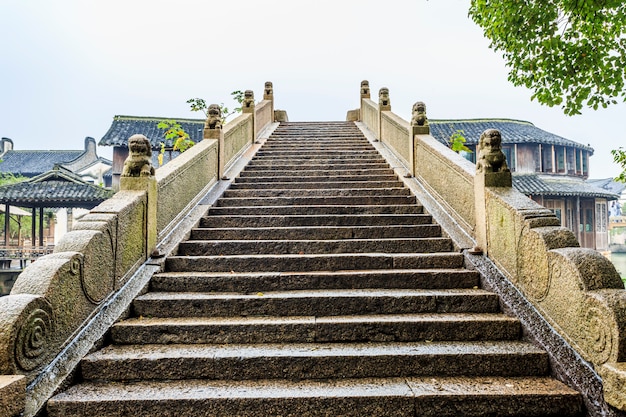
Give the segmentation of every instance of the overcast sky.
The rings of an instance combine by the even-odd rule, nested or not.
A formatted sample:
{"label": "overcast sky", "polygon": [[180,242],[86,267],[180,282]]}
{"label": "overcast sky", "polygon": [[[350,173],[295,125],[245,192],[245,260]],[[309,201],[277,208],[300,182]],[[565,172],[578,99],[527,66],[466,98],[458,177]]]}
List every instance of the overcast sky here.
{"label": "overcast sky", "polygon": [[[506,67],[499,55],[489,49],[480,29],[466,16],[470,0],[225,0],[218,2],[202,0],[0,0],[0,136],[13,139],[16,149],[82,149],[86,135],[101,140],[115,115],[198,118],[201,114],[190,112],[185,100],[196,97],[232,106],[231,91],[252,89],[260,100],[265,80],[274,82],[276,108],[287,110],[290,120],[344,120],[348,109],[358,108],[360,80],[369,79],[375,101],[380,87],[389,87],[393,111],[409,121],[411,105],[418,100],[427,102],[429,118],[506,118],[526,120],[545,130],[596,148],[590,164],[592,178],[614,177],[619,171],[608,151],[626,143],[623,124],[626,104],[572,118],[563,115],[559,108],[548,108],[530,101],[531,91],[508,84]],[[99,148],[100,155],[110,158],[110,148]]]}

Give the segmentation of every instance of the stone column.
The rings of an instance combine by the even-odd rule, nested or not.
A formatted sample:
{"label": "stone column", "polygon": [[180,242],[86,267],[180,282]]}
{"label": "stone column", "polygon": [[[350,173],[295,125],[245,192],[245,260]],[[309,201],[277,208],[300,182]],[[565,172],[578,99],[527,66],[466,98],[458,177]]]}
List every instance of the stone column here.
{"label": "stone column", "polygon": [[146,258],[149,257],[156,248],[157,238],[157,185],[155,175],[155,170],[151,163],[152,157],[152,150],[150,141],[143,135],[137,134],[130,137],[128,141],[129,155],[125,161],[122,173],[120,179],[120,190],[144,191],[146,194],[147,205],[146,210],[147,211],[146,222],[144,229],[146,242]]}
{"label": "stone column", "polygon": [[378,134],[378,138],[381,142],[383,141],[382,134],[382,111],[391,111],[391,107],[389,95],[389,89],[385,87],[381,87],[379,91],[379,113]]}
{"label": "stone column", "polygon": [[361,82],[360,93],[360,100],[359,115],[358,120],[361,121],[363,120],[363,99],[369,99],[371,98],[369,82],[368,80],[364,80]]}
{"label": "stone column", "polygon": [[218,104],[211,104],[208,108],[208,115],[204,126],[203,135],[203,139],[213,139],[218,140],[218,178],[223,178],[224,174],[224,168],[225,164],[224,157],[224,136],[222,126],[223,123],[221,109]]}
{"label": "stone column", "polygon": [[501,148],[501,135],[499,131],[494,129],[487,129],[481,136],[477,148],[477,152],[476,175],[474,180],[476,225],[476,235],[477,247],[473,248],[473,253],[478,253],[483,252],[486,256],[489,252],[490,241],[488,233],[489,227],[497,227],[497,225],[489,225],[488,209],[486,200],[487,194],[487,187],[512,187],[512,176],[507,164],[505,156]]}
{"label": "stone column", "polygon": [[271,102],[271,122],[275,122],[276,118],[275,119],[274,108],[274,100],[273,87],[273,83],[269,81],[266,81],[264,87],[264,91],[263,100],[267,100]]}
{"label": "stone column", "polygon": [[416,170],[415,163],[415,135],[429,135],[430,131],[428,121],[426,114],[426,106],[424,102],[418,101],[412,107],[412,116],[410,128],[410,136],[409,140],[410,144],[410,165],[411,175],[415,175]]}
{"label": "stone column", "polygon": [[250,143],[253,143],[256,137],[256,126],[255,109],[254,92],[251,90],[245,90],[244,94],[244,98],[242,104],[242,114],[250,114],[252,118],[252,136],[250,139]]}

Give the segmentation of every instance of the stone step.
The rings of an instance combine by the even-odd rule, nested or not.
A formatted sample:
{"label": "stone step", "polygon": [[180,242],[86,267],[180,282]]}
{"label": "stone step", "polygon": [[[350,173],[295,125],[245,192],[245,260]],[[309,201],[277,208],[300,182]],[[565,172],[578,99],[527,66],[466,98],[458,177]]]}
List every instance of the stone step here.
{"label": "stone step", "polygon": [[280,197],[262,197],[256,198],[252,197],[248,198],[221,198],[216,202],[216,206],[221,207],[262,206],[293,206],[298,205],[302,206],[333,205],[387,205],[410,204],[417,204],[416,196],[410,195],[402,196],[368,195],[352,195],[350,196],[335,196],[331,197],[325,196],[298,197],[294,196]]}
{"label": "stone step", "polygon": [[245,182],[241,183],[236,180],[229,188],[229,190],[239,190],[262,189],[268,190],[291,189],[323,189],[321,190],[331,189],[335,190],[340,189],[399,189],[404,185],[401,181],[395,179],[391,181],[348,181],[350,182],[340,181],[312,182],[311,181],[271,182],[266,183],[260,182]]}
{"label": "stone step", "polygon": [[161,416],[194,417],[200,415],[215,417],[265,417],[269,416],[298,417],[338,416],[345,417],[482,417],[486,416],[513,417],[541,416],[546,417],[575,417],[584,415],[582,401],[577,393],[554,379],[543,377],[418,377],[412,378],[378,378],[311,380],[294,381],[290,380],[220,381],[205,380],[128,382],[124,384],[112,384],[106,381],[80,384],[57,396],[48,402],[49,417],[120,416],[148,417]]}
{"label": "stone step", "polygon": [[261,176],[253,177],[245,177],[239,176],[231,186],[241,186],[245,184],[259,183],[270,184],[276,183],[280,184],[289,183],[313,183],[313,184],[329,182],[334,183],[365,182],[383,182],[381,183],[391,182],[395,183],[398,181],[398,177],[394,174],[390,174],[388,175],[350,175],[330,177],[318,175],[319,176],[296,176],[274,177],[269,176],[265,177]]}
{"label": "stone step", "polygon": [[366,176],[377,175],[395,175],[394,170],[387,166],[383,167],[371,168],[334,170],[325,168],[316,170],[312,169],[308,170],[304,169],[298,170],[298,176],[294,175],[294,171],[290,169],[267,169],[245,170],[240,173],[239,178],[254,177],[283,177],[287,178],[312,177],[322,177],[327,178],[337,176],[357,176],[362,175]]}
{"label": "stone step", "polygon": [[280,197],[289,198],[293,197],[300,198],[312,197],[319,198],[348,197],[358,196],[369,197],[410,196],[412,192],[407,188],[342,188],[334,189],[330,188],[322,189],[318,188],[312,189],[288,188],[289,189],[261,189],[253,188],[251,189],[229,189],[224,192],[222,199],[235,198],[246,198],[269,197],[275,198]]}
{"label": "stone step", "polygon": [[361,140],[355,141],[343,141],[331,144],[296,143],[290,142],[277,142],[270,140],[268,140],[259,151],[267,152],[268,151],[295,151],[300,150],[305,152],[334,151],[370,151],[375,149],[371,144],[365,143]]}
{"label": "stone step", "polygon": [[191,231],[190,240],[303,240],[307,239],[324,240],[357,239],[419,238],[441,237],[441,227],[436,224],[426,224],[424,225],[401,225],[357,227],[331,226],[285,227],[260,227],[196,228]]}
{"label": "stone step", "polygon": [[[322,216],[324,215],[345,216],[351,215],[356,216],[364,216],[378,214],[383,216],[396,215],[403,215],[418,214],[428,217],[421,223],[432,223],[432,216],[424,214],[423,206],[419,205],[409,205],[403,204],[401,205],[370,206],[364,205],[338,206],[325,206],[321,205],[311,206],[263,206],[219,207],[210,207],[207,213],[209,217],[214,216],[232,216],[253,215],[257,216],[262,214],[266,217],[273,216],[301,216],[305,215]],[[380,223],[373,221],[371,224],[375,226]]]}
{"label": "stone step", "polygon": [[357,170],[389,169],[389,165],[386,163],[375,161],[370,162],[366,161],[354,162],[350,161],[342,162],[335,162],[311,164],[297,163],[290,161],[270,163],[252,163],[255,161],[251,161],[246,167],[246,171],[253,171],[258,170],[263,171],[268,170],[291,171],[291,175],[296,175],[295,172],[306,171],[329,170],[333,172],[344,170],[353,172]]}
{"label": "stone step", "polygon": [[221,272],[292,272],[325,271],[373,270],[412,269],[459,268],[463,266],[464,259],[462,253],[448,253],[414,254],[385,254],[381,253],[371,254],[296,254],[277,255],[273,254],[259,255],[203,256],[169,256],[165,262],[166,271],[171,272],[202,272],[206,271]]}
{"label": "stone step", "polygon": [[160,292],[151,292],[137,297],[133,303],[134,316],[156,317],[267,316],[328,316],[374,314],[458,313],[495,313],[499,311],[498,297],[493,293],[476,289],[457,289],[435,290],[411,289],[328,289],[324,290],[310,290],[245,293]]}
{"label": "stone step", "polygon": [[349,163],[354,164],[383,163],[387,162],[379,155],[368,155],[356,154],[330,155],[325,152],[321,152],[314,154],[307,154],[304,152],[293,152],[293,153],[270,156],[256,155],[250,162],[250,166],[261,165],[292,164],[303,164],[307,165],[326,164],[342,164]]}
{"label": "stone step", "polygon": [[452,313],[497,313],[499,306],[497,296],[490,292],[477,289],[454,289],[434,290],[412,289],[327,289],[319,290],[277,291],[246,293],[237,292],[229,293],[173,292],[151,292],[137,297],[133,303],[134,316],[154,317],[271,316],[329,316],[371,314]]}
{"label": "stone step", "polygon": [[[313,226],[362,226],[419,225],[432,224],[432,216],[425,214],[348,214],[291,215],[289,214],[283,215],[273,206],[270,211],[267,207],[259,206],[259,211],[253,211],[254,207],[248,207],[245,215],[231,214],[215,214],[203,217],[199,224],[200,228],[268,227],[290,227]],[[302,212],[308,211],[317,213],[314,207],[300,206]],[[285,211],[294,212],[295,207],[287,207]],[[208,213],[218,213],[218,210],[212,210]],[[238,207],[238,212],[242,212],[244,208]],[[345,207],[337,207],[341,209],[345,212]],[[262,215],[258,213],[269,213]]]}
{"label": "stone step", "polygon": [[422,254],[440,252],[447,252],[452,250],[451,239],[439,237],[433,238],[420,238],[410,239],[406,238],[384,239],[355,239],[333,240],[202,240],[181,242],[178,247],[178,256],[203,256],[275,254],[304,254],[367,253],[418,253]]}
{"label": "stone step", "polygon": [[255,155],[253,160],[268,159],[304,159],[322,157],[328,159],[336,158],[341,159],[345,158],[362,159],[368,159],[385,160],[378,151],[373,148],[361,150],[349,149],[339,150],[335,147],[322,148],[318,149],[304,148],[288,148],[274,149],[262,147]]}
{"label": "stone step", "polygon": [[192,317],[164,318],[142,317],[132,318],[116,323],[111,329],[111,339],[114,344],[173,344],[280,343],[387,342],[452,341],[511,341],[518,340],[520,336],[520,324],[518,320],[501,314],[487,313],[426,313],[424,314],[413,314],[334,316],[205,317]]}
{"label": "stone step", "polygon": [[165,291],[174,292],[185,291],[208,292],[233,292],[256,293],[260,292],[326,289],[431,289],[436,290],[456,288],[460,289],[479,288],[479,273],[465,269],[428,269],[407,270],[382,270],[322,272],[255,272],[247,273],[189,272],[164,272],[154,275],[150,284],[151,291]]}
{"label": "stone step", "polygon": [[208,379],[217,380],[312,379],[386,377],[445,376],[487,376],[510,377],[545,376],[549,371],[548,357],[545,352],[529,344],[515,341],[494,342],[368,343],[340,344],[333,343],[224,345],[205,344],[185,345],[149,345],[109,346],[84,358],[81,363],[81,376],[86,380],[102,380],[115,381],[142,380]]}

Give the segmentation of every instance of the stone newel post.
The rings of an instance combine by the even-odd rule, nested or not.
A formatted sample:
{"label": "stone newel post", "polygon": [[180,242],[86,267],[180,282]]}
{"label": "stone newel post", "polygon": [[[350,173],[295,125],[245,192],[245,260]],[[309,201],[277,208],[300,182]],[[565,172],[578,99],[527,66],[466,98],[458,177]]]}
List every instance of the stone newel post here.
{"label": "stone newel post", "polygon": [[267,100],[271,102],[271,122],[275,122],[274,105],[273,83],[269,81],[267,81],[266,83],[265,81],[264,89],[263,100]]}
{"label": "stone newel post", "polygon": [[418,101],[412,107],[412,116],[410,124],[409,133],[410,159],[409,161],[410,165],[410,172],[405,176],[408,177],[414,176],[416,172],[415,161],[415,157],[416,135],[430,135],[430,130],[426,114],[426,106],[424,102]]}
{"label": "stone newel post", "polygon": [[203,139],[218,139],[218,178],[222,178],[224,174],[224,136],[222,126],[222,115],[220,106],[217,104],[211,104],[208,108],[208,115],[204,126],[203,135]]}
{"label": "stone newel post", "polygon": [[255,107],[254,92],[251,90],[245,90],[244,94],[244,98],[242,104],[242,114],[250,114],[252,118],[252,136],[250,139],[251,144],[254,142],[257,130],[256,126]]}
{"label": "stone newel post", "polygon": [[379,101],[378,124],[378,130],[377,135],[378,139],[382,142],[383,141],[382,134],[382,111],[391,111],[391,107],[389,93],[389,89],[385,87],[381,87],[379,91]]}
{"label": "stone newel post", "polygon": [[361,83],[360,98],[363,99],[367,98],[367,99],[371,98],[370,95],[370,90],[369,81],[367,80],[363,80]]}
{"label": "stone newel post", "polygon": [[499,226],[496,224],[490,224],[487,215],[486,187],[512,187],[512,176],[507,164],[506,157],[502,151],[501,144],[502,140],[500,132],[495,129],[487,129],[481,136],[477,148],[476,176],[474,181],[475,195],[476,233],[477,248],[473,248],[476,253],[482,250],[485,254],[489,254],[489,248],[488,229]]}
{"label": "stone newel post", "polygon": [[147,216],[145,228],[146,238],[146,258],[149,257],[156,247],[157,239],[157,185],[155,175],[155,170],[151,163],[152,159],[152,150],[151,143],[146,136],[139,134],[135,134],[128,139],[129,155],[125,161],[120,179],[120,191],[145,191],[147,196]]}
{"label": "stone newel post", "polygon": [[382,111],[391,111],[391,107],[389,93],[389,89],[385,87],[382,87],[379,91],[379,110]]}

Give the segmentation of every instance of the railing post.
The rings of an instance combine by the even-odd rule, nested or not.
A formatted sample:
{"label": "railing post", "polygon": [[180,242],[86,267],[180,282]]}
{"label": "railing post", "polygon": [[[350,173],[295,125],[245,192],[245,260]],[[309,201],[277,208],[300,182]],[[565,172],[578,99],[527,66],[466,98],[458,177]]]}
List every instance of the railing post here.
{"label": "railing post", "polygon": [[382,132],[382,111],[391,111],[391,107],[389,93],[389,89],[385,87],[381,87],[379,91],[379,121],[378,126],[378,139],[383,143]]}
{"label": "railing post", "polygon": [[207,114],[208,114],[204,127],[203,134],[203,139],[214,139],[218,140],[218,170],[217,174],[220,179],[224,177],[224,169],[225,165],[224,156],[224,136],[222,126],[223,123],[221,109],[218,104],[211,104],[208,108]]}
{"label": "railing post", "polygon": [[146,242],[146,249],[145,258],[147,259],[156,248],[157,240],[157,185],[155,175],[155,170],[151,163],[152,157],[151,143],[146,136],[139,134],[135,134],[128,139],[129,156],[125,160],[122,173],[120,177],[120,190],[145,191],[147,200],[147,214],[144,227]]}
{"label": "railing post", "polygon": [[360,95],[359,120],[359,121],[363,121],[363,100],[366,99],[370,99],[371,97],[369,82],[368,80],[364,80],[361,82]]}
{"label": "railing post", "polygon": [[256,134],[256,128],[255,107],[254,92],[251,90],[246,90],[244,93],[244,98],[242,104],[242,114],[250,114],[252,118],[252,136],[250,139],[250,143],[254,142]]}
{"label": "railing post", "polygon": [[489,239],[488,234],[489,224],[489,217],[487,212],[486,187],[512,187],[512,176],[506,161],[506,157],[502,151],[501,145],[502,141],[501,133],[495,129],[489,129],[481,134],[477,148],[477,152],[476,173],[474,183],[475,193],[476,237],[477,247],[473,248],[472,252],[477,253],[483,252],[486,256],[489,252]]}
{"label": "railing post", "polygon": [[266,81],[264,87],[264,91],[263,100],[266,100],[271,102],[271,123],[275,122],[274,106],[274,102],[273,83],[269,81]]}
{"label": "railing post", "polygon": [[416,172],[415,161],[415,135],[430,135],[430,130],[426,113],[426,106],[424,102],[418,101],[412,107],[412,116],[410,128],[410,136],[409,140],[410,144],[410,174],[414,176]]}

